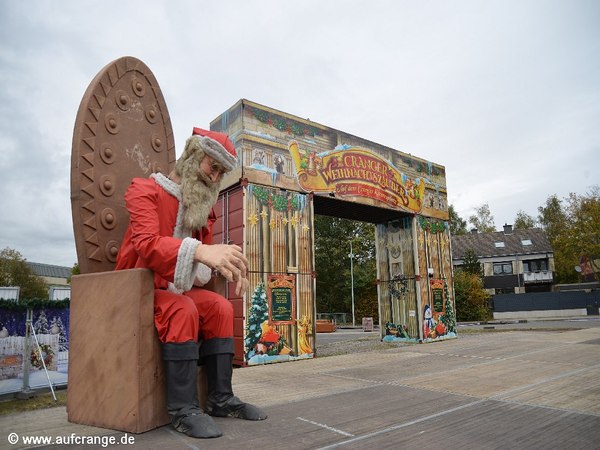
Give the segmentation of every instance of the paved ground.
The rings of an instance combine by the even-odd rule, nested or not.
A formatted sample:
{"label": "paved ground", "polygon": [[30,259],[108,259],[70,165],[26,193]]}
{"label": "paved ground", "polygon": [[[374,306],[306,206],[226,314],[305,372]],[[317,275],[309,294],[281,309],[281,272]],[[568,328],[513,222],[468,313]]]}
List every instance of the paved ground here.
{"label": "paved ground", "polygon": [[[296,362],[239,369],[234,371],[235,389],[240,398],[262,405],[270,415],[268,420],[256,423],[232,419],[217,419],[226,435],[215,440],[194,440],[164,427],[139,435],[125,437],[124,433],[67,423],[64,407],[0,417],[0,448],[26,448],[22,441],[24,436],[75,437],[98,436],[119,440],[133,437],[136,443],[126,448],[162,449],[223,449],[242,448],[265,449],[383,448],[424,449],[437,448],[584,449],[599,448],[600,436],[600,327],[590,326],[579,330],[567,329],[550,331],[508,330],[503,332],[465,331],[458,339],[429,344],[396,346],[380,343],[375,334],[350,330],[342,332],[332,341],[323,345],[324,353],[336,345],[346,332],[357,336],[346,345],[355,345],[360,352]],[[9,445],[7,438],[11,432],[20,436],[17,445]],[[90,445],[70,445],[62,448],[103,448]]]}
{"label": "paved ground", "polygon": [[586,316],[584,317],[578,317],[555,319],[548,319],[504,320],[494,320],[487,322],[459,323],[459,331],[467,329],[488,329],[505,330],[509,329],[514,330],[525,330],[529,329],[533,330],[542,329],[552,330],[557,329],[576,329],[600,327],[600,316]]}

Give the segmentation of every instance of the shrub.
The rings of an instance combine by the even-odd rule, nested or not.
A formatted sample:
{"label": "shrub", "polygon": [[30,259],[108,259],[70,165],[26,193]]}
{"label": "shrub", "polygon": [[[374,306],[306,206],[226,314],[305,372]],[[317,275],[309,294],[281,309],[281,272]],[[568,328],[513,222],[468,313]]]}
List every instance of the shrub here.
{"label": "shrub", "polygon": [[483,281],[479,275],[460,270],[456,270],[454,277],[454,286],[456,305],[457,321],[483,321],[492,318],[492,313],[488,304],[490,295],[483,289]]}

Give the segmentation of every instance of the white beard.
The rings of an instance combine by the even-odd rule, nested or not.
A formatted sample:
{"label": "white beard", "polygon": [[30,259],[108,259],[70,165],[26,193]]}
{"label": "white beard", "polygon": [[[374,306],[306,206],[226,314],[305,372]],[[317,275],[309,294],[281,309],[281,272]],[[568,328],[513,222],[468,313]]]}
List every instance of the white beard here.
{"label": "white beard", "polygon": [[199,230],[206,225],[208,217],[212,209],[218,198],[220,190],[220,182],[214,182],[204,173],[200,167],[201,162],[206,154],[203,147],[202,140],[196,136],[191,136],[186,142],[184,153],[178,160],[175,167],[175,172],[180,178],[182,199],[181,201],[184,207],[183,222],[184,229],[192,231]]}
{"label": "white beard", "polygon": [[195,177],[187,177],[183,178],[181,183],[182,193],[182,202],[185,207],[185,212],[183,218],[183,224],[186,229],[195,230],[199,230],[206,225],[208,217],[219,196],[221,182],[214,182],[199,168]]}

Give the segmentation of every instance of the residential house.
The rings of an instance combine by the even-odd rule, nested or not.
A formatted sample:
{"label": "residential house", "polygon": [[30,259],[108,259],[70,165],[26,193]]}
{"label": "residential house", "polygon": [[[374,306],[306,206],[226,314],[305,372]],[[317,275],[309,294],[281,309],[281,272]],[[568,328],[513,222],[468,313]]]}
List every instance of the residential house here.
{"label": "residential house", "polygon": [[552,290],[553,281],[554,261],[553,250],[543,230],[538,228],[513,230],[512,225],[505,225],[503,231],[484,233],[479,233],[474,229],[470,234],[451,236],[453,267],[458,268],[463,264],[466,250],[472,249],[483,267],[484,286],[491,295],[509,293],[547,292]]}
{"label": "residential house", "polygon": [[70,289],[69,280],[72,274],[72,269],[68,267],[31,262],[27,261],[28,266],[30,267],[35,275],[40,276],[49,287],[49,298],[52,300],[62,300],[70,297]]}

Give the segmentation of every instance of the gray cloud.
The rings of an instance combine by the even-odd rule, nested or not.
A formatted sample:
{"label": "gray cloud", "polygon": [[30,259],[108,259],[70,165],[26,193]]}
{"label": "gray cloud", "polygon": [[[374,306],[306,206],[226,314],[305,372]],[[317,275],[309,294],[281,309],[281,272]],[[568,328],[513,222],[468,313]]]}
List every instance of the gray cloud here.
{"label": "gray cloud", "polygon": [[64,0],[59,2],[34,1],[2,2],[0,18],[0,187],[0,248],[10,247],[20,251],[28,260],[71,266],[75,261],[69,194],[70,150],[74,121],[81,98],[92,78],[109,62],[124,55],[136,56],[149,66],[160,83],[171,115],[178,151],[193,126],[204,126],[242,97],[387,145],[446,166],[449,198],[464,219],[487,201],[498,226],[512,222],[519,208],[535,216],[549,195],[567,196],[569,192],[584,193],[591,185],[600,183],[600,88],[600,4],[594,0],[562,2],[525,0],[433,2],[343,0],[290,2],[268,1],[103,1]]}

